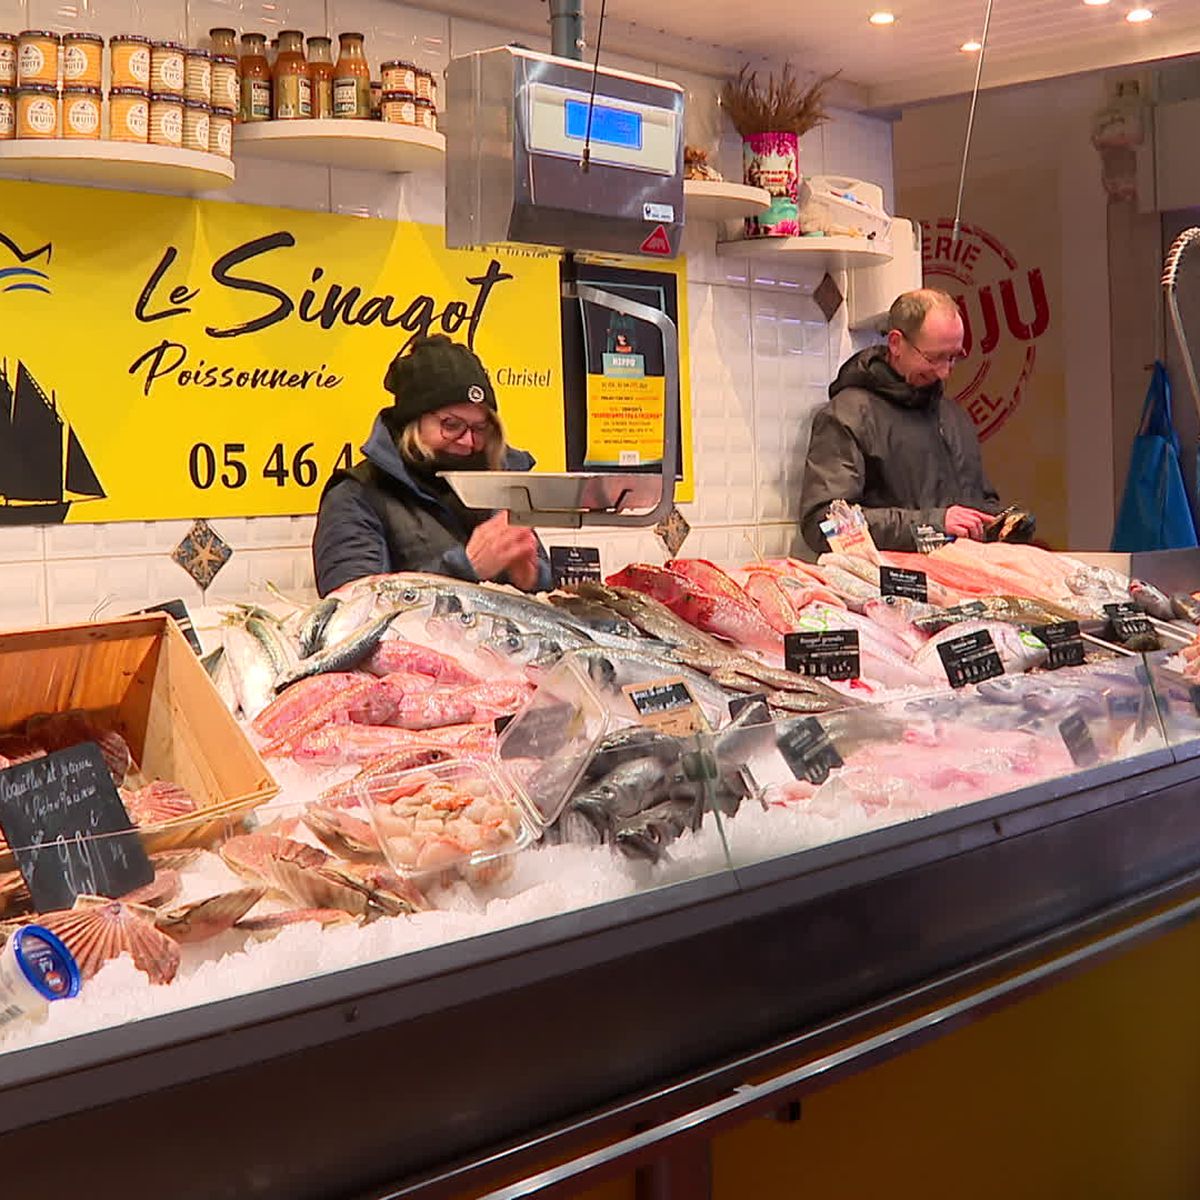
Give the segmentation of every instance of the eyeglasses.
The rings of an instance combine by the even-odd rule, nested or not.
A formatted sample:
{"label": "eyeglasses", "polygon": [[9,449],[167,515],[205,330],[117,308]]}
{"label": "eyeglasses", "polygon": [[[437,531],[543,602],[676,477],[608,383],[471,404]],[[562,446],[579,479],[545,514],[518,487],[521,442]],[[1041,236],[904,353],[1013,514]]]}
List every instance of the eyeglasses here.
{"label": "eyeglasses", "polygon": [[441,416],[440,421],[440,427],[443,437],[450,441],[458,441],[465,433],[470,433],[474,441],[485,441],[490,437],[495,427],[491,420],[487,420],[481,423],[471,423],[454,416]]}
{"label": "eyeglasses", "polygon": [[898,331],[903,339],[932,367],[939,368],[944,366],[952,368],[959,362],[965,359],[968,355],[962,349],[945,355],[931,356],[914,343],[903,331]]}

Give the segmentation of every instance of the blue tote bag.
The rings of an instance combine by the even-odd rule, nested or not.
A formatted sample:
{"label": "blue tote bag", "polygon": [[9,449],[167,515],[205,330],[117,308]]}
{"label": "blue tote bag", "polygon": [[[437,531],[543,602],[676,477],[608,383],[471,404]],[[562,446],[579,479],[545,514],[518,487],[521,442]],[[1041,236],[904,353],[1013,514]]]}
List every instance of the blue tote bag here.
{"label": "blue tote bag", "polygon": [[1148,390],[1138,431],[1133,443],[1129,471],[1112,541],[1112,551],[1128,552],[1197,547],[1196,527],[1180,463],[1180,442],[1173,423],[1169,378],[1162,363],[1156,362]]}

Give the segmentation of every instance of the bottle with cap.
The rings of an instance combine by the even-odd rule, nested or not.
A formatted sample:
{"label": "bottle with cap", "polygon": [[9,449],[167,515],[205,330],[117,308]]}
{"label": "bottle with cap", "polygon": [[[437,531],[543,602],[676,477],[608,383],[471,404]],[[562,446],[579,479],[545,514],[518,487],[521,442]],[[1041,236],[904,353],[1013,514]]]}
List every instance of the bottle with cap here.
{"label": "bottle with cap", "polygon": [[339,37],[339,57],[334,71],[333,92],[333,114],[334,118],[369,119],[371,112],[371,84],[370,73],[364,51],[364,36],[360,33],[341,33]]}
{"label": "bottle with cap", "polygon": [[326,119],[333,117],[333,90],[334,68],[331,55],[331,38],[324,36],[308,37],[308,67],[310,82],[312,113],[313,118]]}

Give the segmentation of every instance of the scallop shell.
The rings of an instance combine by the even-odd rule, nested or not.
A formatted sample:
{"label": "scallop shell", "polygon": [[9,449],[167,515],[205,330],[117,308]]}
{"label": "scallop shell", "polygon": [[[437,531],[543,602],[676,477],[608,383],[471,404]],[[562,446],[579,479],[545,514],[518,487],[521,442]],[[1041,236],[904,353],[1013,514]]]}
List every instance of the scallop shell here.
{"label": "scallop shell", "polygon": [[8,759],[11,765],[15,765],[22,762],[45,756],[45,751],[32,740],[22,734],[9,733],[0,735],[0,755]]}
{"label": "scallop shell", "polygon": [[292,857],[271,859],[267,873],[268,883],[274,892],[303,907],[311,908],[340,909],[354,916],[366,915],[368,905],[368,895],[365,889],[334,870],[324,867],[307,867]]}
{"label": "scallop shell", "polygon": [[157,871],[166,870],[182,871],[195,863],[204,851],[190,847],[189,849],[163,851],[149,856],[151,862]]}
{"label": "scallop shell", "polygon": [[32,902],[30,894],[22,874],[19,870],[16,870],[0,874],[0,912],[6,912],[30,906]]}
{"label": "scallop shell", "polygon": [[97,896],[78,896],[73,909],[46,914],[39,918],[39,923],[60,937],[76,959],[84,980],[92,977],[104,963],[124,953],[130,954],[136,967],[147,975],[153,984],[169,984],[180,966],[180,953],[177,944],[154,926],[155,910],[141,905],[129,905]]}
{"label": "scallop shell", "polygon": [[342,909],[298,909],[244,918],[237,923],[237,928],[261,937],[271,937],[287,926],[305,922],[314,922],[324,927],[329,927],[353,923],[353,918]]}
{"label": "scallop shell", "polygon": [[303,815],[303,822],[321,842],[338,857],[353,861],[382,862],[383,854],[378,837],[369,823],[361,818],[339,808],[318,804],[310,804]]}
{"label": "scallop shell", "polygon": [[158,914],[157,927],[178,943],[194,943],[213,937],[233,927],[265,894],[265,887],[248,887],[175,907]]}
{"label": "scallop shell", "polygon": [[368,863],[338,863],[330,863],[321,873],[355,890],[360,891],[378,913],[393,916],[429,910],[431,906],[416,885],[385,866]]}
{"label": "scallop shell", "polygon": [[159,868],[151,882],[120,897],[121,902],[125,904],[138,904],[158,908],[172,901],[179,894],[182,885],[178,870]]}
{"label": "scallop shell", "polygon": [[318,868],[329,861],[329,855],[319,849],[275,833],[260,832],[229,838],[219,849],[220,856],[229,868],[252,883],[264,883],[275,886],[271,877],[276,861],[285,860],[305,870]]}
{"label": "scallop shell", "polygon": [[170,781],[157,780],[136,791],[123,794],[126,809],[132,821],[140,826],[157,824],[194,813],[197,809],[196,802],[184,788]]}

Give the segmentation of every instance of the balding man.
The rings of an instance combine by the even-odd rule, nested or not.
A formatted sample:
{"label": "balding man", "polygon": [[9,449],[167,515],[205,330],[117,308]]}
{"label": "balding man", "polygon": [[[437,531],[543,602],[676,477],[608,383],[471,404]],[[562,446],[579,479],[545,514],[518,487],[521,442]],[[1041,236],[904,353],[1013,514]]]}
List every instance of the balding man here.
{"label": "balding man", "polygon": [[861,506],[876,545],[881,549],[914,550],[916,527],[929,525],[939,532],[978,539],[1000,507],[997,493],[984,474],[977,436],[970,418],[943,390],[953,366],[963,357],[964,326],[955,301],[943,291],[924,289],[900,295],[889,310],[887,342],[854,355],[844,364],[829,389],[830,400],[814,417],[801,496],[800,529],[806,546],[819,555],[829,548],[820,526],[833,499]]}

